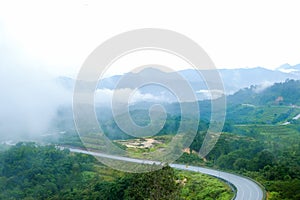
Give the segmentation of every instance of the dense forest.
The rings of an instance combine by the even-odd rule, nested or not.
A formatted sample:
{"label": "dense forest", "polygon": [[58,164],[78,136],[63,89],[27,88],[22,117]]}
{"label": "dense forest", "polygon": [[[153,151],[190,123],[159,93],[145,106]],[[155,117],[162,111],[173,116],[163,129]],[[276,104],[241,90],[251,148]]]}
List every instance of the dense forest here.
{"label": "dense forest", "polygon": [[[176,162],[191,165],[197,165],[211,167],[245,175],[254,179],[261,183],[266,188],[269,200],[279,200],[283,199],[290,200],[295,200],[299,199],[300,183],[300,125],[299,120],[295,120],[290,124],[286,125],[274,124],[234,124],[230,122],[226,122],[221,136],[214,149],[202,160],[197,153],[201,146],[209,124],[208,122],[202,121],[199,124],[199,131],[190,146],[190,152],[185,152]],[[154,151],[162,147],[160,144],[149,149],[144,149],[128,148],[120,143],[116,139],[115,144],[118,144],[133,155],[143,155],[149,151]],[[70,142],[66,143],[71,146],[70,140],[75,144],[81,145],[80,140],[71,134],[67,134],[59,141],[64,144],[66,140]],[[173,135],[162,135],[153,138],[164,143],[168,143]]]}
{"label": "dense forest", "polygon": [[260,86],[251,86],[247,88],[242,89],[227,98],[229,104],[235,104],[235,105],[243,103],[247,104],[260,105],[266,106],[267,105],[300,105],[300,80],[287,79],[285,82],[277,83],[269,87],[264,88]]}
{"label": "dense forest", "polygon": [[[254,179],[263,185],[267,191],[268,200],[300,200],[300,119],[294,116],[300,115],[300,81],[288,80],[260,91],[254,86],[241,90],[228,98],[227,114],[223,132],[215,147],[205,158],[201,159],[197,154],[202,144],[209,125],[209,102],[201,102],[199,106],[204,117],[199,123],[198,132],[188,150],[175,162],[210,167],[245,175]],[[154,199],[230,199],[231,193],[225,184],[204,176],[188,174],[174,170],[166,166],[162,170],[143,174],[130,174],[118,172],[106,168],[90,156],[71,153],[67,150],[60,150],[52,146],[40,146],[34,143],[19,143],[8,150],[0,146],[2,153],[0,153],[0,186],[1,194],[0,199]],[[132,140],[136,138],[126,136],[117,126],[114,120],[107,118],[102,127],[106,135],[117,145],[133,155],[144,155],[148,152],[154,151],[168,144],[177,131],[181,117],[171,109],[176,110],[176,105],[169,105],[171,111],[167,116],[167,120],[163,128],[153,139],[161,143],[150,148],[131,148],[124,145],[124,140]],[[50,142],[56,145],[65,145],[83,147],[79,137],[71,125],[67,125],[69,129],[55,138],[45,137],[44,141]],[[134,110],[130,111],[137,124],[144,125],[150,122],[146,110]],[[59,121],[61,125],[68,124],[64,117],[64,113],[60,113],[62,121]],[[161,196],[154,196],[158,191]],[[188,177],[188,182],[183,182]],[[98,145],[94,144],[93,149]],[[200,177],[202,181],[197,181]]]}
{"label": "dense forest", "polygon": [[[228,132],[224,132],[221,136],[214,149],[208,155],[204,161],[197,157],[196,153],[185,153],[177,162],[191,163],[195,165],[203,165],[231,171],[251,177],[261,183],[265,187],[268,192],[268,199],[273,200],[279,200],[283,199],[290,200],[296,200],[300,198],[300,124],[295,122],[294,124],[284,125],[239,125],[227,124],[225,127]],[[206,132],[203,131],[198,133],[191,146],[191,152],[198,152]]]}
{"label": "dense forest", "polygon": [[[288,80],[283,83],[277,83],[261,92],[255,91],[255,87],[242,90],[228,98],[229,102],[227,110],[226,122],[221,136],[213,150],[208,154],[204,161],[198,158],[193,153],[189,154],[185,153],[178,161],[183,162],[209,166],[227,170],[248,176],[260,182],[266,188],[268,200],[296,200],[300,198],[300,121],[297,117],[300,112],[299,106],[300,92],[300,81]],[[209,124],[207,123],[202,123],[201,128],[190,147],[192,152],[197,152],[201,146]],[[280,101],[276,101],[280,97]]]}
{"label": "dense forest", "polygon": [[174,170],[170,167],[166,165],[160,170],[139,174],[124,173],[107,168],[96,161],[94,157],[83,154],[72,153],[68,150],[63,150],[54,146],[48,145],[42,146],[35,143],[19,143],[7,150],[0,152],[0,199],[24,199],[28,200],[39,199],[47,199],[51,200],[58,199],[86,199],[113,200],[128,199],[132,200],[149,199],[210,199],[227,200],[231,199],[233,195],[231,189],[224,183],[217,179],[199,174]]}

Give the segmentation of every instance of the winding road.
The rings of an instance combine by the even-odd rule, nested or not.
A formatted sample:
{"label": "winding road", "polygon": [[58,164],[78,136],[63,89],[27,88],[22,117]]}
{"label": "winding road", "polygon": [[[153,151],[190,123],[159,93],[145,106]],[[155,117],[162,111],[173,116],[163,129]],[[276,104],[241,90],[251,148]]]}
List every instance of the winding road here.
{"label": "winding road", "polygon": [[[180,164],[170,164],[171,167],[178,169],[189,171],[197,172],[213,176],[224,180],[233,185],[236,189],[236,194],[234,200],[264,200],[264,192],[258,184],[248,178],[237,175],[230,173],[212,169],[202,167],[192,166],[188,166]],[[160,162],[156,161],[144,160],[138,159],[119,156],[110,155],[96,152],[88,151],[80,149],[72,148],[68,148],[72,152],[87,154],[95,156],[107,158],[124,161],[129,162],[148,164],[160,164]]]}

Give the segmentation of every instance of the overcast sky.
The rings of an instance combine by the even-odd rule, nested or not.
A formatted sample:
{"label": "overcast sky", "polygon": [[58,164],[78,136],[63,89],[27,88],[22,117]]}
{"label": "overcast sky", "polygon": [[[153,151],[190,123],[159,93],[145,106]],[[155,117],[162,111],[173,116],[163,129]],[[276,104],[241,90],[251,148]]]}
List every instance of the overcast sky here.
{"label": "overcast sky", "polygon": [[[118,1],[112,0],[104,2],[84,0],[56,1],[52,0],[47,3],[40,3],[43,1],[13,1],[0,2],[0,52],[4,52],[8,48],[28,61],[34,62],[33,66],[54,75],[76,76],[80,67],[90,52],[103,42],[113,36],[126,31],[141,28],[160,28],[169,29],[184,34],[202,46],[212,59],[218,68],[230,68],[253,67],[261,66],[272,69],[286,63],[293,65],[300,63],[300,32],[299,23],[300,15],[298,1],[246,1],[207,1],[191,0],[187,1],[165,0],[158,0],[144,1],[138,0]],[[116,68],[115,72],[121,72],[122,68]],[[140,60],[144,56],[137,56]]]}

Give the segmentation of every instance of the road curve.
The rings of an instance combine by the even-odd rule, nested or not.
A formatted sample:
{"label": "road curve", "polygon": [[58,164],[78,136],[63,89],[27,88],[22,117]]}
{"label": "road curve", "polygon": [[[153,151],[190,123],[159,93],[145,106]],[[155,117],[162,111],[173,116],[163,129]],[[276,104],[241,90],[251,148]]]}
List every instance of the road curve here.
{"label": "road curve", "polygon": [[[258,184],[251,180],[244,177],[240,176],[230,173],[202,167],[192,166],[188,166],[180,164],[170,164],[171,167],[178,169],[189,171],[197,172],[213,176],[224,180],[235,186],[236,192],[235,200],[264,200],[264,192]],[[160,162],[156,161],[144,160],[138,159],[119,156],[110,155],[96,152],[88,151],[80,149],[72,148],[68,148],[72,152],[87,154],[95,156],[107,158],[124,161],[137,163],[150,164],[161,164]]]}
{"label": "road curve", "polygon": [[235,200],[263,200],[264,198],[264,193],[263,191],[258,184],[249,179],[230,173],[220,171],[212,169],[202,167],[190,166],[186,167],[185,165],[177,164],[171,164],[170,166],[177,169],[181,169],[191,171],[198,172],[220,178],[234,185],[237,191],[236,192]]}

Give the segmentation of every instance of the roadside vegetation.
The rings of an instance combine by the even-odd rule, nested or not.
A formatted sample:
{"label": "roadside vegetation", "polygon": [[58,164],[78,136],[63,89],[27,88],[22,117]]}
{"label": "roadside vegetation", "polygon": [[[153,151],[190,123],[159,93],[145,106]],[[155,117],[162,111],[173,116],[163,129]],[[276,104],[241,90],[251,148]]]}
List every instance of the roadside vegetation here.
{"label": "roadside vegetation", "polygon": [[101,200],[105,199],[112,200],[128,199],[132,200],[149,199],[179,199],[201,199],[208,200],[212,199],[223,200],[230,200],[233,194],[230,188],[223,182],[217,179],[204,175],[172,169],[168,166],[164,166],[161,170],[139,174],[126,173],[110,169],[95,160],[92,156],[76,153],[72,153],[68,150],[62,150],[52,145],[41,146],[34,143],[19,143],[7,150],[0,152],[0,199],[24,199],[28,200],[39,199],[47,199],[51,200],[60,199],[97,199]]}

